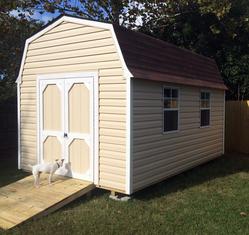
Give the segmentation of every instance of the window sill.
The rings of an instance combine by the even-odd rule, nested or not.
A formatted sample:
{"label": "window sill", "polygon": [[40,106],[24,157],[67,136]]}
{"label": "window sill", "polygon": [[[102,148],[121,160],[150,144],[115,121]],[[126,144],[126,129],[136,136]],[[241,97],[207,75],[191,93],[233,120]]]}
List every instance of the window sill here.
{"label": "window sill", "polygon": [[202,129],[209,128],[212,126],[210,125],[206,126],[201,126],[198,128]]}
{"label": "window sill", "polygon": [[180,130],[174,130],[172,131],[167,131],[161,133],[164,135],[171,134],[180,132]]}

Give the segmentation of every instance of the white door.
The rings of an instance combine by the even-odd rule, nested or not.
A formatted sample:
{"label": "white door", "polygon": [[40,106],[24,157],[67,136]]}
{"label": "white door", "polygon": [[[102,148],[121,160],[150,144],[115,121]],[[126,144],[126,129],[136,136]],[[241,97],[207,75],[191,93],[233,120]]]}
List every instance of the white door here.
{"label": "white door", "polygon": [[93,181],[93,80],[90,76],[85,78],[49,79],[40,80],[40,143],[40,162],[52,162],[56,159],[64,158],[67,165],[67,171],[64,170],[65,174],[72,177],[86,180]]}

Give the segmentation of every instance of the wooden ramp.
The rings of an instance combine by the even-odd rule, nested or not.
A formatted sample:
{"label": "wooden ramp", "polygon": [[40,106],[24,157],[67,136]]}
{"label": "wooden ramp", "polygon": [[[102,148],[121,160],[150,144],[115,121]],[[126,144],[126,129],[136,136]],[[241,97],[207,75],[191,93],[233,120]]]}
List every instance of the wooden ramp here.
{"label": "wooden ramp", "polygon": [[5,229],[9,229],[30,219],[38,218],[46,215],[62,207],[70,202],[92,190],[95,186],[90,182],[59,176],[54,176],[54,182],[50,185],[47,183],[48,175],[42,174],[41,179],[41,184],[39,188],[35,188],[33,185],[33,176],[29,176],[1,188],[0,189],[0,228]]}

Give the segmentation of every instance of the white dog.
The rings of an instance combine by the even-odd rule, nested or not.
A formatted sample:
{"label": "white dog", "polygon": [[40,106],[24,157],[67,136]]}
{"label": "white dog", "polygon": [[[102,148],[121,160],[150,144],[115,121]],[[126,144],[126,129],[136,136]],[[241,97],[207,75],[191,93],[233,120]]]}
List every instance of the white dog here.
{"label": "white dog", "polygon": [[64,159],[58,160],[57,158],[54,163],[47,163],[39,164],[32,166],[30,164],[30,167],[32,167],[32,173],[34,177],[34,183],[35,187],[39,187],[40,181],[40,175],[42,172],[47,173],[49,173],[49,177],[48,182],[50,185],[52,181],[52,178],[56,170],[63,166]]}

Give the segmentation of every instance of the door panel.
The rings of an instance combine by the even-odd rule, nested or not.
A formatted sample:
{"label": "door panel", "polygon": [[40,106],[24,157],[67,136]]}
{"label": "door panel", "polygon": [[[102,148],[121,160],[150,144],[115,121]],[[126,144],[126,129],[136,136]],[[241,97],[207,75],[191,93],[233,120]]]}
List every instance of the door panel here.
{"label": "door panel", "polygon": [[63,114],[64,110],[63,107],[64,97],[63,93],[64,89],[64,82],[60,80],[50,80],[48,81],[40,81],[40,109],[41,121],[40,119],[41,127],[40,125],[41,131],[41,162],[51,163],[56,159],[64,158],[64,141],[63,137],[64,125],[63,127],[64,118]]}
{"label": "door panel", "polygon": [[88,174],[89,169],[90,165],[89,158],[89,147],[87,143],[84,140],[80,139],[74,139],[69,146],[69,160],[71,163],[71,165],[72,171],[76,173],[77,174]]}
{"label": "door panel", "polygon": [[53,162],[57,159],[60,159],[62,155],[62,146],[60,142],[57,137],[53,136],[48,136],[44,142],[43,145],[44,153],[43,151],[44,157],[44,162],[49,163]]}
{"label": "door panel", "polygon": [[59,89],[57,85],[55,84],[48,84],[45,89],[43,93],[43,124],[44,130],[52,130],[59,131],[62,129],[61,120],[62,115],[61,108],[61,94]]}
{"label": "door panel", "polygon": [[69,132],[85,133],[89,133],[90,126],[89,123],[89,117],[90,119],[89,110],[90,103],[89,96],[89,91],[87,87],[86,87],[84,83],[75,83],[71,88],[69,91],[68,100],[69,98]]}

